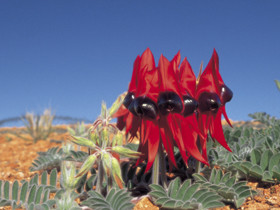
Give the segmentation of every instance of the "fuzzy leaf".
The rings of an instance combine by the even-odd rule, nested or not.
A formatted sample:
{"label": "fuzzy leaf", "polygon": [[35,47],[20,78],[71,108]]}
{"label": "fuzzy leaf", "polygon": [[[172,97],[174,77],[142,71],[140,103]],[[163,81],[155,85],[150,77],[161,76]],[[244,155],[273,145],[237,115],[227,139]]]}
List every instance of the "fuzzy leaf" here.
{"label": "fuzzy leaf", "polygon": [[55,169],[53,169],[50,174],[50,184],[51,186],[56,187],[57,179],[57,170]]}
{"label": "fuzzy leaf", "polygon": [[18,199],[18,192],[19,186],[18,181],[14,181],[13,185],[12,186],[12,200],[13,200],[17,201]]}
{"label": "fuzzy leaf", "polygon": [[30,191],[29,192],[27,204],[29,205],[34,202],[36,193],[36,187],[37,189],[36,184],[34,184],[33,186],[32,184]]}
{"label": "fuzzy leaf", "polygon": [[243,203],[244,203],[246,199],[244,198],[240,198],[236,200],[235,199],[235,203],[234,201],[236,207],[239,208],[240,208]]}
{"label": "fuzzy leaf", "polygon": [[224,203],[217,201],[210,201],[204,205],[204,208],[209,209],[221,207],[225,206],[224,205]]}
{"label": "fuzzy leaf", "polygon": [[4,198],[8,200],[9,200],[10,186],[9,182],[7,181],[5,181],[4,186]]}
{"label": "fuzzy leaf", "polygon": [[185,201],[190,199],[194,193],[199,187],[199,184],[194,184],[190,186],[189,186],[184,194],[183,199]]}
{"label": "fuzzy leaf", "polygon": [[256,149],[254,149],[253,151],[252,149],[251,156],[251,162],[254,164],[259,164],[260,163],[261,155],[260,151]]}
{"label": "fuzzy leaf", "polygon": [[266,150],[262,155],[260,163],[260,166],[264,172],[266,170],[269,164],[269,161],[270,157],[274,154],[270,151],[272,150]]}
{"label": "fuzzy leaf", "polygon": [[261,179],[262,179],[263,176],[263,172],[260,166],[256,165],[254,165],[254,166],[250,168],[249,175],[250,175],[256,178]]}
{"label": "fuzzy leaf", "polygon": [[28,188],[28,182],[25,181],[22,185],[21,188],[20,196],[20,200],[23,204],[25,202],[27,194]]}
{"label": "fuzzy leaf", "polygon": [[274,155],[270,158],[269,165],[269,171],[272,171],[272,169],[275,165],[279,165],[280,163],[280,153]]}
{"label": "fuzzy leaf", "polygon": [[168,196],[175,199],[179,188],[181,183],[180,178],[178,177],[174,179],[174,181],[173,179],[169,185],[168,190]]}
{"label": "fuzzy leaf", "polygon": [[187,179],[187,180],[183,182],[183,183],[180,187],[177,192],[176,198],[180,200],[182,200],[182,199],[184,195],[184,193],[191,184],[191,180],[189,179]]}

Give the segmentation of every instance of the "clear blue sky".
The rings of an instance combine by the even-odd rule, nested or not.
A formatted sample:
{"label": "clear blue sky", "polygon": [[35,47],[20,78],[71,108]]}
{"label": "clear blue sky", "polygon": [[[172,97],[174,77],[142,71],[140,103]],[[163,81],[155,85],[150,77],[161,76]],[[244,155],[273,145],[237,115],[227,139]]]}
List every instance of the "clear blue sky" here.
{"label": "clear blue sky", "polygon": [[182,57],[187,57],[197,75],[201,60],[207,64],[215,47],[220,57],[220,71],[225,83],[234,91],[234,98],[227,106],[228,116],[234,120],[249,120],[248,114],[263,111],[280,118],[280,94],[274,83],[274,79],[280,79],[280,0],[274,0],[266,1],[262,0],[208,1],[171,0],[145,1],[72,0],[50,0],[46,1],[30,0],[0,0],[0,120],[5,118],[19,116],[28,111],[42,112],[46,108],[51,106],[57,115],[61,115],[94,119],[99,115],[101,101],[105,100],[109,106],[118,95],[126,90],[131,77],[133,63],[136,56],[149,47],[153,51],[157,63],[162,52],[169,60],[180,50]]}

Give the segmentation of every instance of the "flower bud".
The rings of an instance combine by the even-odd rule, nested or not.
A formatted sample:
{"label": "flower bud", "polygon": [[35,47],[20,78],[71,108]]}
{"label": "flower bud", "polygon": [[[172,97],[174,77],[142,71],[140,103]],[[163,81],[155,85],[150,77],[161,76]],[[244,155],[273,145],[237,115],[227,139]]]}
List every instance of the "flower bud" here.
{"label": "flower bud", "polygon": [[120,188],[122,189],[123,187],[123,183],[121,171],[120,164],[118,160],[116,158],[112,157],[112,174],[115,181],[119,187]]}
{"label": "flower bud", "polygon": [[68,189],[75,189],[75,188],[77,184],[79,179],[75,178],[75,173],[76,169],[75,165],[73,161],[62,161],[61,166],[61,183],[63,187],[63,188]]}
{"label": "flower bud", "polygon": [[77,179],[77,177],[81,177],[85,174],[91,169],[95,162],[97,158],[98,157],[94,154],[91,155],[86,159],[81,168],[79,172],[76,176]]}
{"label": "flower bud", "polygon": [[124,94],[120,94],[122,95],[119,95],[115,102],[113,103],[109,110],[109,116],[112,116],[119,108],[122,104],[123,102],[125,97]]}
{"label": "flower bud", "polygon": [[116,135],[115,133],[112,143],[112,147],[116,146],[117,145],[123,145],[123,137],[124,137],[122,132],[118,131]]}
{"label": "flower bud", "polygon": [[122,146],[116,146],[112,148],[111,151],[115,152],[123,156],[133,158],[138,158],[141,154],[141,153],[134,151],[130,149],[126,148]]}
{"label": "flower bud", "polygon": [[91,148],[91,149],[95,149],[96,147],[96,146],[93,141],[90,140],[82,137],[72,136],[71,136],[72,138],[70,139],[72,142],[81,146],[85,146]]}
{"label": "flower bud", "polygon": [[108,143],[109,139],[109,132],[107,127],[104,127],[101,131],[101,140],[106,142],[106,145]]}
{"label": "flower bud", "polygon": [[101,154],[101,159],[103,167],[108,177],[109,176],[111,175],[112,161],[111,155],[107,152],[105,152]]}

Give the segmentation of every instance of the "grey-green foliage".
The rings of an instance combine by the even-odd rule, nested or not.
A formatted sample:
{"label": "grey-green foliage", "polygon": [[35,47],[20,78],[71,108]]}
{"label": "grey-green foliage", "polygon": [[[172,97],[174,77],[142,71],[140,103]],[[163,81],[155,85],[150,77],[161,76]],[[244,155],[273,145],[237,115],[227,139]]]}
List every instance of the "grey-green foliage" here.
{"label": "grey-green foliage", "polygon": [[193,176],[196,181],[195,183],[199,183],[202,184],[202,188],[205,188],[210,190],[211,191],[216,192],[221,196],[223,197],[223,201],[233,203],[237,209],[238,208],[245,202],[246,198],[255,195],[256,193],[255,191],[251,190],[249,186],[246,186],[246,182],[244,181],[237,181],[237,177],[235,176],[231,176],[230,172],[223,174],[221,170],[212,169],[211,175],[210,175],[209,179],[207,179],[203,176],[199,174],[194,174]]}
{"label": "grey-green foliage", "polygon": [[30,171],[50,170],[54,168],[59,168],[61,164],[61,161],[66,160],[73,160],[78,162],[82,162],[88,157],[88,153],[81,151],[75,151],[71,150],[69,155],[64,153],[62,149],[59,149],[59,147],[54,147],[49,149],[45,152],[38,152],[39,157],[32,162],[32,166],[30,167]]}
{"label": "grey-green foliage", "polygon": [[[52,114],[51,109],[45,109],[42,115],[36,115],[33,113],[26,113],[24,118],[22,120],[25,125],[26,131],[28,133],[35,143],[39,140],[44,140],[50,135],[53,130],[52,123],[54,118],[54,114]],[[17,135],[20,137],[24,139],[26,139],[26,138],[20,135]]]}
{"label": "grey-green foliage", "polygon": [[86,127],[84,123],[85,122],[78,123],[80,122],[78,122],[75,127],[74,129],[70,127],[67,127],[67,129],[70,135],[74,136],[87,137],[88,135],[88,130],[87,132]]}
{"label": "grey-green foliage", "polygon": [[57,172],[54,168],[51,172],[49,176],[46,171],[41,175],[41,179],[39,179],[39,175],[37,174],[28,182],[24,180],[20,182],[16,180],[11,184],[7,181],[0,180],[0,206],[12,206],[13,209],[25,207],[23,208],[28,209],[51,209],[55,204],[55,200],[49,198],[50,192],[56,192],[59,190],[56,188],[57,178]]}
{"label": "grey-green foliage", "polygon": [[261,181],[266,182],[274,182],[275,179],[279,181],[280,181],[280,153],[277,153],[273,154],[273,152],[269,149],[262,151],[258,149],[254,149],[251,153],[250,157],[250,161],[239,161],[233,164],[229,169],[233,169],[233,168],[237,169],[239,173],[241,176],[250,177],[261,180]]}
{"label": "grey-green foliage", "polygon": [[266,182],[270,182],[276,179],[279,181],[279,158],[277,154],[280,153],[280,120],[265,113],[256,113],[250,115],[255,121],[259,122],[258,127],[254,128],[250,125],[244,125],[240,127],[235,127],[231,129],[227,128],[224,128],[224,134],[229,146],[233,152],[231,153],[220,146],[214,144],[209,141],[208,149],[211,162],[212,165],[218,165],[223,169],[238,173],[240,177],[255,178]]}
{"label": "grey-green foliage", "polygon": [[102,195],[97,192],[92,190],[88,192],[89,198],[80,204],[85,205],[96,210],[106,209],[111,210],[129,210],[133,209],[134,205],[131,202],[132,197],[130,195],[126,190],[122,189],[120,189],[112,188],[107,194],[106,198]]}
{"label": "grey-green foliage", "polygon": [[169,209],[206,209],[220,207],[225,206],[221,201],[223,197],[217,194],[217,193],[210,190],[206,188],[203,188],[201,184],[197,183],[192,184],[190,179],[185,180],[182,184],[179,176],[170,182],[167,190],[162,187],[163,186],[153,184],[149,185],[151,189],[150,196],[152,196],[154,203],[158,206]]}

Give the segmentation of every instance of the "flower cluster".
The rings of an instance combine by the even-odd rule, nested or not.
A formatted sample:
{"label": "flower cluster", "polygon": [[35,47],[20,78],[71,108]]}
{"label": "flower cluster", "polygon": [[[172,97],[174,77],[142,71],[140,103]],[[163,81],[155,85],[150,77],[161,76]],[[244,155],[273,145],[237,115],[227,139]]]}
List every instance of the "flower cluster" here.
{"label": "flower cluster", "polygon": [[215,50],[210,61],[204,71],[197,79],[189,63],[186,58],[181,62],[180,52],[177,53],[171,61],[161,55],[157,68],[153,56],[149,48],[141,55],[137,57],[134,63],[133,71],[127,94],[124,99],[123,105],[119,109],[112,117],[117,117],[117,127],[122,130],[126,126],[126,133],[130,133],[132,139],[140,134],[140,142],[138,151],[144,154],[138,159],[137,164],[147,159],[147,163],[146,172],[150,169],[153,163],[159,148],[163,146],[169,157],[169,164],[176,167],[176,162],[174,156],[174,146],[177,146],[186,164],[190,155],[203,163],[208,164],[206,145],[208,132],[217,141],[228,150],[231,151],[226,142],[224,136],[221,123],[222,113],[229,124],[230,123],[225,110],[225,104],[232,99],[232,91],[225,85],[219,72],[219,63],[218,56]]}

